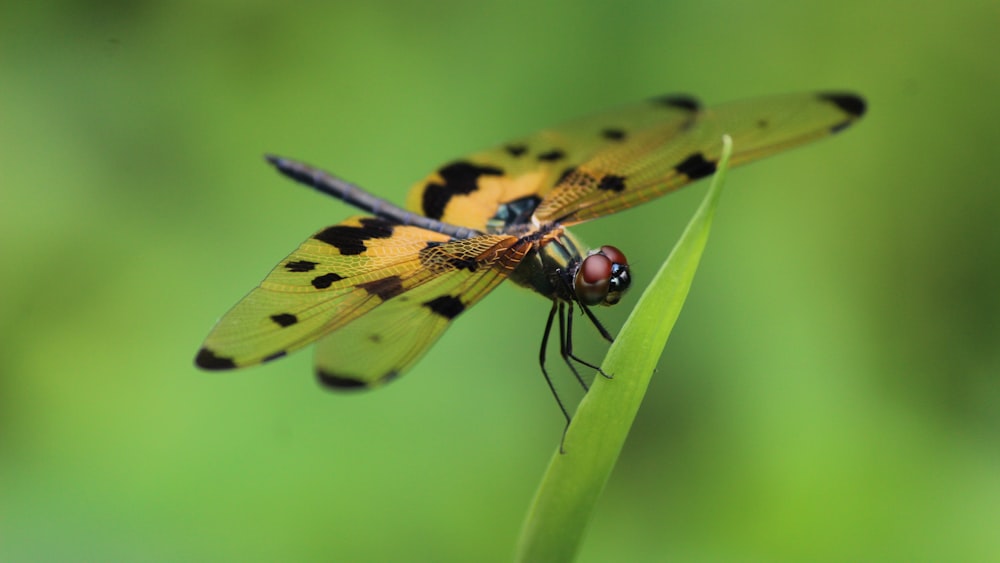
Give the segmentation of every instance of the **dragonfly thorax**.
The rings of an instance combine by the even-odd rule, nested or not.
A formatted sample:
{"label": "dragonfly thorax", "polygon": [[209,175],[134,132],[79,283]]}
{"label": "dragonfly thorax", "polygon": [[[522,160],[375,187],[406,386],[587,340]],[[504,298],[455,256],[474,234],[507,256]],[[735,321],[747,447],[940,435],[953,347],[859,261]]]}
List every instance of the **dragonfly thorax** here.
{"label": "dragonfly thorax", "polygon": [[616,304],[630,285],[631,280],[629,265],[623,253],[615,247],[607,245],[585,253],[585,248],[573,234],[559,226],[551,226],[537,234],[545,234],[510,276],[512,281],[556,301],[575,302],[585,306]]}

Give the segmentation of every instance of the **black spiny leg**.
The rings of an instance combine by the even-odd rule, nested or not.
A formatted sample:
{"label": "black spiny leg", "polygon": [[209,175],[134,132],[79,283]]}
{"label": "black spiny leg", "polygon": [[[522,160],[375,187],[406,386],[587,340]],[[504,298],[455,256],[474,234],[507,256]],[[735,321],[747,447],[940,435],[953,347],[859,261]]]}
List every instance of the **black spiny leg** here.
{"label": "black spiny leg", "polygon": [[581,308],[595,327],[596,327],[604,339],[613,344],[614,339],[592,312],[591,312],[589,307],[582,303],[578,302]]}
{"label": "black spiny leg", "polygon": [[[614,377],[608,374],[599,366],[591,363],[580,358],[573,353],[572,331],[573,307],[573,302],[568,302],[567,328],[563,346],[564,350],[564,358],[568,357],[577,362],[592,369],[596,370],[599,374],[607,379],[611,379]],[[603,326],[591,315],[591,320],[594,321],[603,336],[613,341],[607,333]],[[578,379],[585,389],[589,389],[577,374]],[[581,304],[581,308],[587,311],[586,305]],[[573,370],[576,375],[576,369]],[[574,367],[570,364],[571,368]]]}
{"label": "black spiny leg", "polygon": [[571,360],[575,360],[580,363],[589,367],[596,367],[588,363],[579,359],[572,355],[571,332],[573,307],[571,301],[568,305],[569,312],[568,317],[564,306],[564,302],[559,301],[558,305],[560,348],[560,354],[566,364],[570,369],[579,383],[585,391],[590,389]]}
{"label": "black spiny leg", "polygon": [[571,420],[571,418],[566,408],[558,394],[545,367],[548,339],[552,328],[553,320],[557,312],[560,311],[560,325],[562,325],[561,302],[554,300],[553,305],[548,316],[542,340],[539,356],[540,366],[544,377],[549,387],[551,392],[566,420],[560,443],[560,454],[565,453],[564,446],[565,439]]}
{"label": "black spiny leg", "polygon": [[546,354],[549,336],[552,328],[554,318],[557,312],[560,312],[560,325],[562,325],[561,306],[561,302],[554,301],[548,317],[543,335],[539,356],[540,366],[544,377],[555,399],[567,422],[567,428],[571,418],[556,390],[545,366],[546,360]]}

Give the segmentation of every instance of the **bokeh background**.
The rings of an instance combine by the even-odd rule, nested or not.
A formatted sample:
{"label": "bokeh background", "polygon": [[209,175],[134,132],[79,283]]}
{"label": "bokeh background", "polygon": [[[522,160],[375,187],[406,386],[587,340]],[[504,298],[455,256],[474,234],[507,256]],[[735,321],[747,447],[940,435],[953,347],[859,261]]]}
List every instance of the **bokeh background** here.
{"label": "bokeh background", "polygon": [[[265,2],[8,2],[0,8],[0,557],[7,561],[508,561],[536,484],[559,440],[563,422],[537,370],[536,352],[548,304],[526,291],[504,286],[464,316],[408,376],[376,393],[345,396],[321,391],[312,378],[310,352],[242,372],[202,373],[191,358],[215,320],[314,230],[347,217],[353,210],[278,177],[260,158],[268,150],[313,162],[401,203],[410,184],[449,158],[588,112],[666,92],[691,92],[712,103],[764,94],[817,89],[855,89],[871,102],[866,119],[844,135],[732,172],[699,276],[580,552],[580,561],[1000,560],[1000,198],[995,171],[1000,135],[1000,4],[994,1],[656,2],[523,2],[496,8],[473,2],[370,2],[291,5]],[[703,185],[575,230],[586,241],[623,247],[634,265],[638,289],[617,308],[599,312],[617,330],[705,192]],[[577,350],[599,360],[606,347],[581,327]]]}

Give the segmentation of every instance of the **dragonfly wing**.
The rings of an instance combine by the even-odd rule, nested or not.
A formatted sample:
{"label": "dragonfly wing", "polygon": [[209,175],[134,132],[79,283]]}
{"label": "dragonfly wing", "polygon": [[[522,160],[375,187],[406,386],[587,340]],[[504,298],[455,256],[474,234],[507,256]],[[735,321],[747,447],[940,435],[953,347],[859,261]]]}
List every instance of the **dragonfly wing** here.
{"label": "dragonfly wing", "polygon": [[628,132],[620,144],[600,151],[569,173],[544,199],[535,211],[536,221],[570,225],[610,214],[653,199],[713,173],[721,154],[721,138],[725,133],[733,137],[735,149],[729,165],[734,166],[762,158],[843,130],[863,115],[866,107],[862,98],[849,94],[793,94],[731,103],[698,111],[687,125],[680,127],[659,125],[652,122]]}
{"label": "dragonfly wing", "polygon": [[[452,296],[467,308],[505,278],[514,264],[508,249],[518,240],[514,237],[486,235],[453,242],[440,233],[369,217],[356,217],[318,232],[284,260],[252,291],[221,319],[208,336],[195,361],[205,369],[228,369],[253,365],[283,356],[321,338],[339,343],[343,350],[366,348],[375,356],[368,359],[397,356],[404,347],[412,350],[404,356],[414,356],[415,342],[403,346],[388,340],[376,351],[366,339],[373,331],[347,330],[356,322],[362,328],[372,323],[365,318],[385,306],[388,312],[377,315],[378,320],[397,327],[413,326],[428,322],[421,308],[441,318],[441,312],[453,313],[456,306],[433,301],[437,297]],[[355,374],[360,381],[374,381],[384,374],[369,372]],[[322,354],[323,369],[332,369],[327,352]],[[439,335],[447,323],[436,329]],[[348,357],[346,365],[354,365]]]}
{"label": "dragonfly wing", "polygon": [[[394,297],[390,296],[370,312],[320,340],[317,346],[316,361],[317,376],[323,384],[337,388],[364,388],[376,386],[389,381],[406,371],[425,353],[457,316],[467,310],[506,278],[509,268],[499,264],[496,252],[505,252],[516,239],[496,236],[486,236],[442,245],[436,249],[451,256],[450,260],[467,261],[475,270],[442,262],[447,270],[432,276],[422,275],[422,284]],[[388,283],[385,287],[390,294],[399,290]]]}
{"label": "dragonfly wing", "polygon": [[694,98],[684,95],[668,95],[651,100],[627,105],[568,122],[447,163],[412,188],[406,204],[409,209],[443,222],[483,231],[502,204],[528,196],[544,197],[566,174],[603,150],[619,146],[628,140],[630,132],[646,128],[657,128],[665,132],[678,132],[690,124],[701,106]]}

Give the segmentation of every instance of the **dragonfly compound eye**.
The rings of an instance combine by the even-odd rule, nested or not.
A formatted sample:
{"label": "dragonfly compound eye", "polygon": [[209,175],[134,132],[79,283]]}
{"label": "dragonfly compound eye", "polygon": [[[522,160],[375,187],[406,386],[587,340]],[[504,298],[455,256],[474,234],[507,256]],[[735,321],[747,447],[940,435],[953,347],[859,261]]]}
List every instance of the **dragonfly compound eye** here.
{"label": "dragonfly compound eye", "polygon": [[574,288],[580,302],[586,305],[611,305],[617,303],[630,284],[630,278],[628,264],[624,254],[616,248],[611,246],[604,246],[597,251],[587,256],[580,265],[575,277]]}
{"label": "dragonfly compound eye", "polygon": [[630,286],[631,281],[629,264],[625,256],[620,250],[613,246],[606,245],[601,247],[600,252],[610,260],[612,264],[609,280],[608,292],[602,303],[608,305],[616,304],[621,298],[624,293]]}

